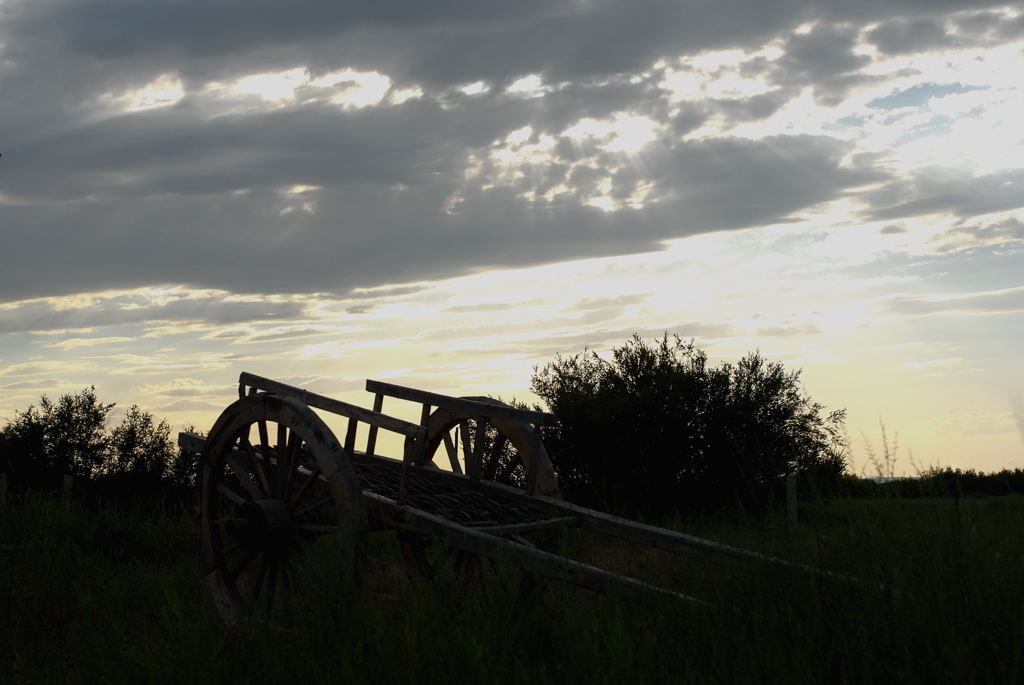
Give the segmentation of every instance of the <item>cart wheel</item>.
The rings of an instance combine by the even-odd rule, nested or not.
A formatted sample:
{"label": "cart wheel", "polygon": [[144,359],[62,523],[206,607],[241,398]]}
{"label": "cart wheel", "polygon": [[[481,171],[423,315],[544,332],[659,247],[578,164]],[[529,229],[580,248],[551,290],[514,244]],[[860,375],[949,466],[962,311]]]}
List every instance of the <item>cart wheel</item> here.
{"label": "cart wheel", "polygon": [[[483,480],[492,481],[529,490],[533,494],[559,497],[560,493],[550,460],[536,429],[518,422],[497,418],[481,418],[467,412],[438,408],[429,417],[424,458],[426,462],[449,467],[454,472]],[[484,397],[464,398],[497,406],[510,406],[500,401]]]}
{"label": "cart wheel", "polygon": [[358,480],[349,459],[329,428],[305,405],[290,398],[261,393],[242,398],[225,409],[209,433],[203,455],[200,491],[200,530],[203,558],[216,607],[226,623],[234,625],[257,611],[271,611],[285,600],[330,590],[319,585],[323,577],[338,581],[342,592],[358,585],[367,547],[367,517]]}
{"label": "cart wheel", "polygon": [[[428,421],[424,463],[447,467],[456,473],[515,487],[551,497],[561,498],[550,460],[536,429],[518,422],[504,419],[482,418],[470,413],[440,408],[431,413]],[[450,548],[418,533],[400,530],[399,539],[406,562],[420,577],[434,578],[438,566],[448,564],[463,581],[471,583],[497,568],[494,564],[471,554]],[[542,531],[515,536],[516,541],[550,551],[557,551],[561,545],[560,531]],[[533,588],[539,583],[528,573],[522,573],[518,589]],[[503,402],[488,397],[466,397],[477,402],[507,407]]]}

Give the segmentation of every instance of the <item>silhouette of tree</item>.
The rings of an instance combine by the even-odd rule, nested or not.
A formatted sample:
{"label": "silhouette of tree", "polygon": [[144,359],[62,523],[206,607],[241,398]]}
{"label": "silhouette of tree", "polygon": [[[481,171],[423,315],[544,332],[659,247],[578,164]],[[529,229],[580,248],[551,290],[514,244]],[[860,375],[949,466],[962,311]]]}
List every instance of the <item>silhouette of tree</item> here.
{"label": "silhouette of tree", "polygon": [[47,453],[64,471],[78,477],[90,478],[103,470],[107,455],[108,439],[105,430],[107,417],[115,404],[104,404],[98,401],[94,385],[75,394],[64,394],[54,403],[44,394],[39,401],[45,427],[45,444]]}
{"label": "silhouette of tree", "polygon": [[41,397],[38,409],[32,404],[23,412],[16,412],[15,417],[0,432],[0,463],[6,462],[10,471],[24,483],[44,487],[52,487],[60,474],[71,474],[77,477],[90,478],[103,470],[108,448],[108,438],[105,432],[106,419],[115,404],[104,404],[98,401],[94,386],[73,394],[61,395],[55,403],[45,395]]}
{"label": "silhouette of tree", "polygon": [[17,482],[34,485],[38,487],[49,486],[59,482],[60,469],[46,449],[46,425],[40,412],[34,405],[30,405],[24,412],[16,412],[15,418],[0,430],[0,472],[11,473]]}
{"label": "silhouette of tree", "polygon": [[162,478],[173,459],[176,451],[170,436],[170,429],[165,419],[155,423],[153,415],[141,409],[136,405],[131,405],[121,423],[110,432],[110,457],[106,466],[107,472],[130,474],[157,481]]}
{"label": "silhouette of tree", "polygon": [[766,361],[757,351],[735,363],[709,367],[706,354],[677,336],[670,340],[667,334],[650,346],[637,335],[613,350],[610,362],[589,351],[568,357],[561,357],[534,372],[532,388],[559,420],[545,432],[545,441],[564,492],[574,500],[629,513],[661,517],[689,509],[709,510],[738,505],[758,511],[769,505],[778,482],[788,473],[812,470],[837,475],[845,468],[841,439],[844,411],[823,415],[823,407],[802,394],[798,371],[787,372],[780,363]]}
{"label": "silhouette of tree", "polygon": [[[173,452],[164,475],[174,487],[185,490],[194,486],[198,476],[199,464],[199,455],[179,448]],[[184,432],[191,433],[201,436],[205,436],[205,432],[190,424],[183,428]]]}

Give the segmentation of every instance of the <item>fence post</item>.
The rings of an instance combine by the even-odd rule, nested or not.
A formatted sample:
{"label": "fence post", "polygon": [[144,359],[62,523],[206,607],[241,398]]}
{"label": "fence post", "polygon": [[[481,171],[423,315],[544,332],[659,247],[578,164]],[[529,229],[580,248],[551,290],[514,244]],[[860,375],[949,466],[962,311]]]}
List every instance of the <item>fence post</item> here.
{"label": "fence post", "polygon": [[0,473],[0,511],[6,509],[8,480],[6,473]]}
{"label": "fence post", "polygon": [[797,485],[796,474],[791,473],[786,476],[786,491],[787,513],[789,524],[796,524],[798,520],[797,503]]}
{"label": "fence post", "polygon": [[62,499],[66,501],[70,499],[72,494],[73,482],[73,474],[66,474],[63,476],[62,495]]}

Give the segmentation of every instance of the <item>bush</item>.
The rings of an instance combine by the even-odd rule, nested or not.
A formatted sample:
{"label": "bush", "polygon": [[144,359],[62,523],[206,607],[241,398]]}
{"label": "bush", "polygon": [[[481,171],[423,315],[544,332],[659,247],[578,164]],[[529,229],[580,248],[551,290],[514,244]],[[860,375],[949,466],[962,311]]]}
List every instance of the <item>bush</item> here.
{"label": "bush", "polygon": [[163,476],[174,456],[175,448],[170,436],[170,429],[165,419],[156,424],[152,415],[142,410],[136,405],[132,405],[119,425],[111,431],[110,440],[111,455],[106,467],[108,471],[114,473],[128,473],[159,481]]}
{"label": "bush", "polygon": [[16,412],[15,418],[0,431],[0,466],[8,470],[21,482],[31,486],[48,488],[58,486],[62,474],[71,474],[78,478],[90,478],[102,471],[108,454],[108,437],[105,432],[106,419],[114,404],[104,404],[98,401],[94,386],[75,394],[62,395],[55,403],[43,394],[38,409],[32,404],[23,412]]}
{"label": "bush", "polygon": [[75,476],[76,486],[104,498],[145,497],[155,493],[176,494],[190,488],[194,481],[196,458],[179,452],[171,439],[169,426],[165,420],[156,421],[152,415],[135,405],[131,406],[120,423],[108,431],[106,426],[108,415],[115,405],[98,402],[94,386],[73,394],[62,395],[56,402],[43,395],[38,407],[31,405],[0,429],[0,472],[9,472],[18,488],[51,490],[59,487],[63,473]]}
{"label": "bush", "polygon": [[660,517],[690,510],[719,510],[736,506],[759,512],[772,502],[774,490],[788,472],[813,473],[815,480],[837,479],[845,467],[845,446],[840,434],[845,415],[842,410],[823,415],[823,407],[802,394],[798,371],[786,372],[781,363],[769,362],[755,351],[733,365],[708,366],[707,355],[677,336],[671,341],[667,334],[649,346],[637,334],[612,352],[612,362],[588,351],[569,357],[560,357],[534,372],[532,389],[559,420],[546,431],[545,440],[562,487],[569,499],[626,513]]}

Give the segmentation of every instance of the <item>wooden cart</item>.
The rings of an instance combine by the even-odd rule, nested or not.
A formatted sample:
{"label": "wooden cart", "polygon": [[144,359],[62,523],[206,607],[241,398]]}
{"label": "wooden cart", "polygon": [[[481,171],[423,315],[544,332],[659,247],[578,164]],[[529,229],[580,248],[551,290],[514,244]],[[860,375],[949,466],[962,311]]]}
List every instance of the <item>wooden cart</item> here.
{"label": "wooden cart", "polygon": [[[540,438],[539,426],[552,419],[548,414],[516,408],[488,398],[456,398],[368,379],[365,388],[375,396],[371,410],[248,373],[239,377],[239,399],[224,410],[205,439],[185,432],[178,436],[181,448],[201,453],[199,504],[202,555],[214,601],[226,622],[235,623],[255,607],[269,607],[309,579],[310,558],[328,552],[331,578],[345,584],[359,583],[370,529],[396,529],[407,558],[422,570],[425,566],[422,540],[432,540],[477,557],[511,563],[533,573],[598,590],[616,588],[626,596],[666,596],[701,605],[704,601],[570,559],[533,543],[527,536],[574,526],[664,549],[693,551],[822,572],[768,556],[573,505],[561,499],[552,465]],[[420,404],[418,425],[381,413],[386,396]],[[403,453],[401,459],[376,454],[379,432],[398,434]],[[348,419],[343,443],[312,408],[339,415]],[[361,427],[365,427],[365,450],[355,449]]]}

